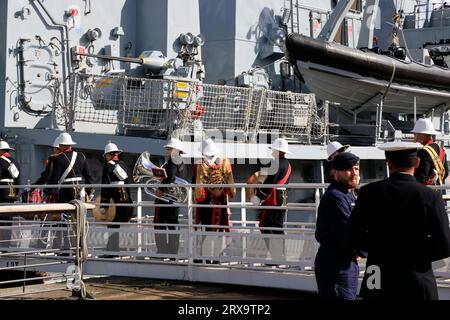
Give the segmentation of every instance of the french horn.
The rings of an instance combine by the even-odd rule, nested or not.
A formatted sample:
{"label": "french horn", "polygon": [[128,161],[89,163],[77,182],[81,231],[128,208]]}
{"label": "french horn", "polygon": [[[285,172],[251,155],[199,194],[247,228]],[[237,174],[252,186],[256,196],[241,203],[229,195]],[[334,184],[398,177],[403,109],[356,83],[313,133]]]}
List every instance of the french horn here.
{"label": "french horn", "polygon": [[[141,154],[136,163],[133,170],[133,179],[135,183],[148,184],[146,185],[160,184],[165,177],[160,174],[165,172],[165,170],[153,164],[150,160],[150,153],[146,151]],[[149,195],[157,199],[170,203],[183,204],[187,202],[188,196],[187,188],[182,186],[189,184],[186,180],[175,176],[175,181],[167,187],[164,186],[164,192],[162,192],[162,196],[156,194],[156,187],[148,186],[144,187],[144,192]]]}

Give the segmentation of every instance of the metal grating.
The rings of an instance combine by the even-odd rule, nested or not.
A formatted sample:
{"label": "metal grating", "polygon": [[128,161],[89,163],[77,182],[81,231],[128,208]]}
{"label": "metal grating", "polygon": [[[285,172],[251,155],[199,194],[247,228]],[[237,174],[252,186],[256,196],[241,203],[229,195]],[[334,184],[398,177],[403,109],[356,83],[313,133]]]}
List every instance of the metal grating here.
{"label": "metal grating", "polygon": [[[108,124],[116,125],[126,129],[139,129],[164,132],[170,135],[174,130],[181,129],[187,134],[194,135],[196,131],[217,130],[239,132],[241,137],[246,141],[260,133],[274,133],[305,138],[308,142],[312,139],[320,139],[325,133],[326,124],[316,104],[315,95],[257,89],[204,84],[182,80],[168,80],[133,78],[122,76],[104,76],[76,74],[72,106],[73,121]],[[56,113],[58,123],[63,125],[68,117],[64,109]]]}

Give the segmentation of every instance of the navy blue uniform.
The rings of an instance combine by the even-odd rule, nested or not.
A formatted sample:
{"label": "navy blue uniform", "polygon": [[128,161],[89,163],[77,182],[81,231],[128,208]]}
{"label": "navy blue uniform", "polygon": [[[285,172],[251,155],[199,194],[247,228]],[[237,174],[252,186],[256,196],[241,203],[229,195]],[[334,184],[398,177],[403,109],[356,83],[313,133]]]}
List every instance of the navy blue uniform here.
{"label": "navy blue uniform", "polygon": [[356,299],[359,269],[355,256],[356,256],[350,241],[350,232],[349,227],[350,217],[356,200],[353,193],[333,180],[323,196],[319,205],[315,236],[320,245],[315,261],[315,274],[320,296],[325,299]]}
{"label": "navy blue uniform", "polygon": [[[417,182],[413,176],[400,173],[393,173],[388,179],[367,185],[361,188],[357,203],[351,217],[351,229],[352,241],[356,249],[364,249],[368,255],[367,266],[376,265],[380,270],[381,289],[368,289],[367,284],[368,277],[374,274],[365,274],[361,288],[361,295],[366,299],[438,299],[436,282],[432,269],[432,261],[439,260],[450,256],[450,236],[449,223],[441,195],[437,192]],[[371,276],[370,284],[375,283]]]}

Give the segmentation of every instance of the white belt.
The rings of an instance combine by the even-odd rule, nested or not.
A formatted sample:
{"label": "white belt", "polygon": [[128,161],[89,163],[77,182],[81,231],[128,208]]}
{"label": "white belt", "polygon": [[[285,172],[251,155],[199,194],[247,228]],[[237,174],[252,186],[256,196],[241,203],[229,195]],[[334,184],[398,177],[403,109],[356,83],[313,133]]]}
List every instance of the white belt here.
{"label": "white belt", "polygon": [[5,182],[12,183],[15,181],[12,179],[1,179],[0,182]]}
{"label": "white belt", "polygon": [[79,177],[75,177],[73,178],[68,178],[64,179],[63,183],[64,182],[77,182],[82,181],[83,178]]}
{"label": "white belt", "polygon": [[125,184],[124,181],[114,181],[112,182],[111,183],[111,184],[118,185],[124,185]]}
{"label": "white belt", "polygon": [[276,188],[276,190],[282,190],[286,191],[286,188]]}

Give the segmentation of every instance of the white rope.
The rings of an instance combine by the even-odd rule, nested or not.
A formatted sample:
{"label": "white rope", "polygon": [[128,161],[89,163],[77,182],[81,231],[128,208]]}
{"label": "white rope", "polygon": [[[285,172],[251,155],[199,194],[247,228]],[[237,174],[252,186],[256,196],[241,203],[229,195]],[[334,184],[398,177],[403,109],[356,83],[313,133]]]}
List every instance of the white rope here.
{"label": "white rope", "polygon": [[80,271],[80,289],[81,296],[84,300],[87,296],[86,287],[82,279],[83,271],[83,263],[87,260],[88,256],[87,234],[88,232],[88,222],[86,218],[87,214],[87,210],[85,204],[79,200],[73,200],[69,203],[76,206],[75,220],[76,220],[72,227],[74,227],[75,225],[76,243],[75,247],[76,253],[76,258],[75,262],[78,267]]}
{"label": "white rope", "polygon": [[395,62],[392,58],[392,62],[393,68],[392,74],[390,80],[383,96],[382,99],[384,101],[390,89],[392,83],[394,79],[396,71],[396,67]]}

